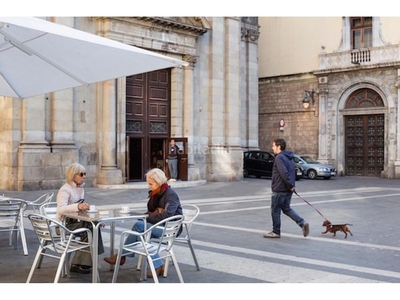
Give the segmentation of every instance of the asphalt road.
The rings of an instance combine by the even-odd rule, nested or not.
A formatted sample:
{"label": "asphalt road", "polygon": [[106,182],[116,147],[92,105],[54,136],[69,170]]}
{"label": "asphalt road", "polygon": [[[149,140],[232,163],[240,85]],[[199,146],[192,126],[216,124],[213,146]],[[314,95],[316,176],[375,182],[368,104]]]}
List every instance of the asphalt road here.
{"label": "asphalt road", "polygon": [[[360,297],[364,292],[369,297],[389,293],[400,284],[400,268],[399,264],[400,246],[398,214],[400,210],[400,180],[356,177],[339,177],[328,180],[316,180],[302,179],[296,183],[296,190],[309,204],[295,195],[292,199],[292,206],[310,225],[310,235],[304,239],[300,228],[290,219],[283,214],[281,239],[265,239],[262,234],[272,229],[270,213],[270,179],[247,178],[242,182],[208,183],[199,186],[176,188],[182,203],[197,204],[201,212],[192,229],[192,236],[201,270],[197,271],[188,247],[176,244],[175,250],[185,283],[200,283],[217,290],[221,285],[208,285],[212,283],[238,283],[247,285],[229,285],[229,291],[236,296],[248,297],[248,293],[261,292],[282,293],[282,282],[294,289],[284,289],[287,295],[296,295],[306,289],[308,298],[321,299],[319,290],[323,283],[338,284],[323,290],[324,298],[336,297],[343,290],[355,288]],[[38,243],[27,221],[26,223],[29,256],[24,256],[21,245],[18,250],[8,247],[8,234],[0,233],[0,283],[25,283]],[[86,188],[85,200],[99,207],[111,204],[127,204],[133,208],[144,208],[147,198],[147,189],[139,190]],[[140,283],[135,258],[127,261],[120,269],[118,283]],[[42,268],[37,270],[32,282],[53,282],[57,261],[45,260]],[[330,233],[322,235],[324,217],[335,223],[351,223],[349,227],[353,234],[345,239],[344,234],[339,231],[335,237]],[[107,253],[100,256],[100,278],[103,283],[111,282],[112,273],[102,259],[109,251],[108,227],[102,231]],[[22,192],[2,191],[7,195],[31,200],[48,191]],[[92,276],[72,274],[71,278],[61,278],[61,283],[89,283]],[[178,279],[172,265],[167,278],[160,278],[160,283],[177,283]],[[117,234],[133,225],[126,222],[118,225]],[[143,287],[153,281],[149,280],[136,285]],[[199,289],[199,285],[188,285],[192,288]],[[391,285],[382,285],[382,283],[394,283]]]}

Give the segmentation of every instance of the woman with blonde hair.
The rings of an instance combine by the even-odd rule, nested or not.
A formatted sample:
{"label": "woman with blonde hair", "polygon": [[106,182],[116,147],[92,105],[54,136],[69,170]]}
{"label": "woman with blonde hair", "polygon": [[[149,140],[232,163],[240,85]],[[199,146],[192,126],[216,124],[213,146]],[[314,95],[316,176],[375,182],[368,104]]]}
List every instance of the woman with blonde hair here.
{"label": "woman with blonde hair", "polygon": [[[74,163],[67,167],[66,174],[66,182],[59,190],[57,196],[57,209],[56,218],[65,223],[66,227],[71,230],[74,230],[80,228],[88,228],[93,231],[93,226],[91,222],[87,222],[65,217],[64,214],[68,212],[72,212],[85,211],[89,209],[89,204],[84,201],[84,184],[85,186],[86,172],[84,166],[78,163]],[[92,266],[91,254],[87,252],[79,251],[73,257],[71,268],[71,272],[86,274],[89,274]],[[103,253],[104,249],[102,241],[101,234],[99,234],[99,245],[98,243],[99,254]],[[82,241],[88,241],[87,234],[83,233],[80,237]]]}

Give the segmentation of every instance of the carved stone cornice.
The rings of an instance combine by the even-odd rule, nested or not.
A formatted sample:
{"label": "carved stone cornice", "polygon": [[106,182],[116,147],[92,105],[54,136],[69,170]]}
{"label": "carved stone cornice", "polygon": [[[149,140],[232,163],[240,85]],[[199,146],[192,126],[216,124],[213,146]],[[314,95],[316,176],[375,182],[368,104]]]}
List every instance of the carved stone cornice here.
{"label": "carved stone cornice", "polygon": [[[99,23],[97,34],[104,36],[108,38],[134,46],[153,51],[159,51],[162,53],[167,53],[195,55],[197,51],[196,46],[196,40],[202,31],[191,30],[180,27],[172,27],[172,25],[165,25],[155,22],[156,18],[148,17],[90,17],[95,21]],[[207,20],[201,17],[201,21],[207,26]],[[188,26],[194,26],[189,24]]]}
{"label": "carved stone cornice", "polygon": [[198,17],[135,17],[135,19],[140,19],[151,22],[156,25],[160,25],[166,28],[170,27],[172,29],[181,29],[197,33],[197,34],[201,35],[207,32],[209,30],[204,27],[202,22],[202,18]]}

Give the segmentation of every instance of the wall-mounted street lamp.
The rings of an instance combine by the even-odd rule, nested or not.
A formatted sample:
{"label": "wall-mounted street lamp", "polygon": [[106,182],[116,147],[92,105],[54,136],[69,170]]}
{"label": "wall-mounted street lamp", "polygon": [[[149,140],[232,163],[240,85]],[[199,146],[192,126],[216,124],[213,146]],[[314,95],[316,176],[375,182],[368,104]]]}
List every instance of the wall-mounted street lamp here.
{"label": "wall-mounted street lamp", "polygon": [[314,98],[314,94],[315,92],[313,89],[310,91],[305,90],[304,100],[303,98],[302,102],[303,108],[307,109],[308,108],[310,104],[310,100],[309,97],[311,98],[312,104],[313,106],[315,102]]}

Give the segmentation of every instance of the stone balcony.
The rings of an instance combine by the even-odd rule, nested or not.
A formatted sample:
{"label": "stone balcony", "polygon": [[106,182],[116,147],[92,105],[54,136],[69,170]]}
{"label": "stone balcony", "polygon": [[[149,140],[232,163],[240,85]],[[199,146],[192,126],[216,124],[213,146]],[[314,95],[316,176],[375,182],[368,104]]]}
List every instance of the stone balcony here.
{"label": "stone balcony", "polygon": [[323,53],[319,54],[319,66],[318,70],[340,69],[353,67],[358,65],[365,66],[370,66],[378,64],[393,63],[398,63],[400,60],[400,56],[399,45],[387,45],[387,46],[368,48],[364,49],[360,49],[345,51],[330,53]]}

